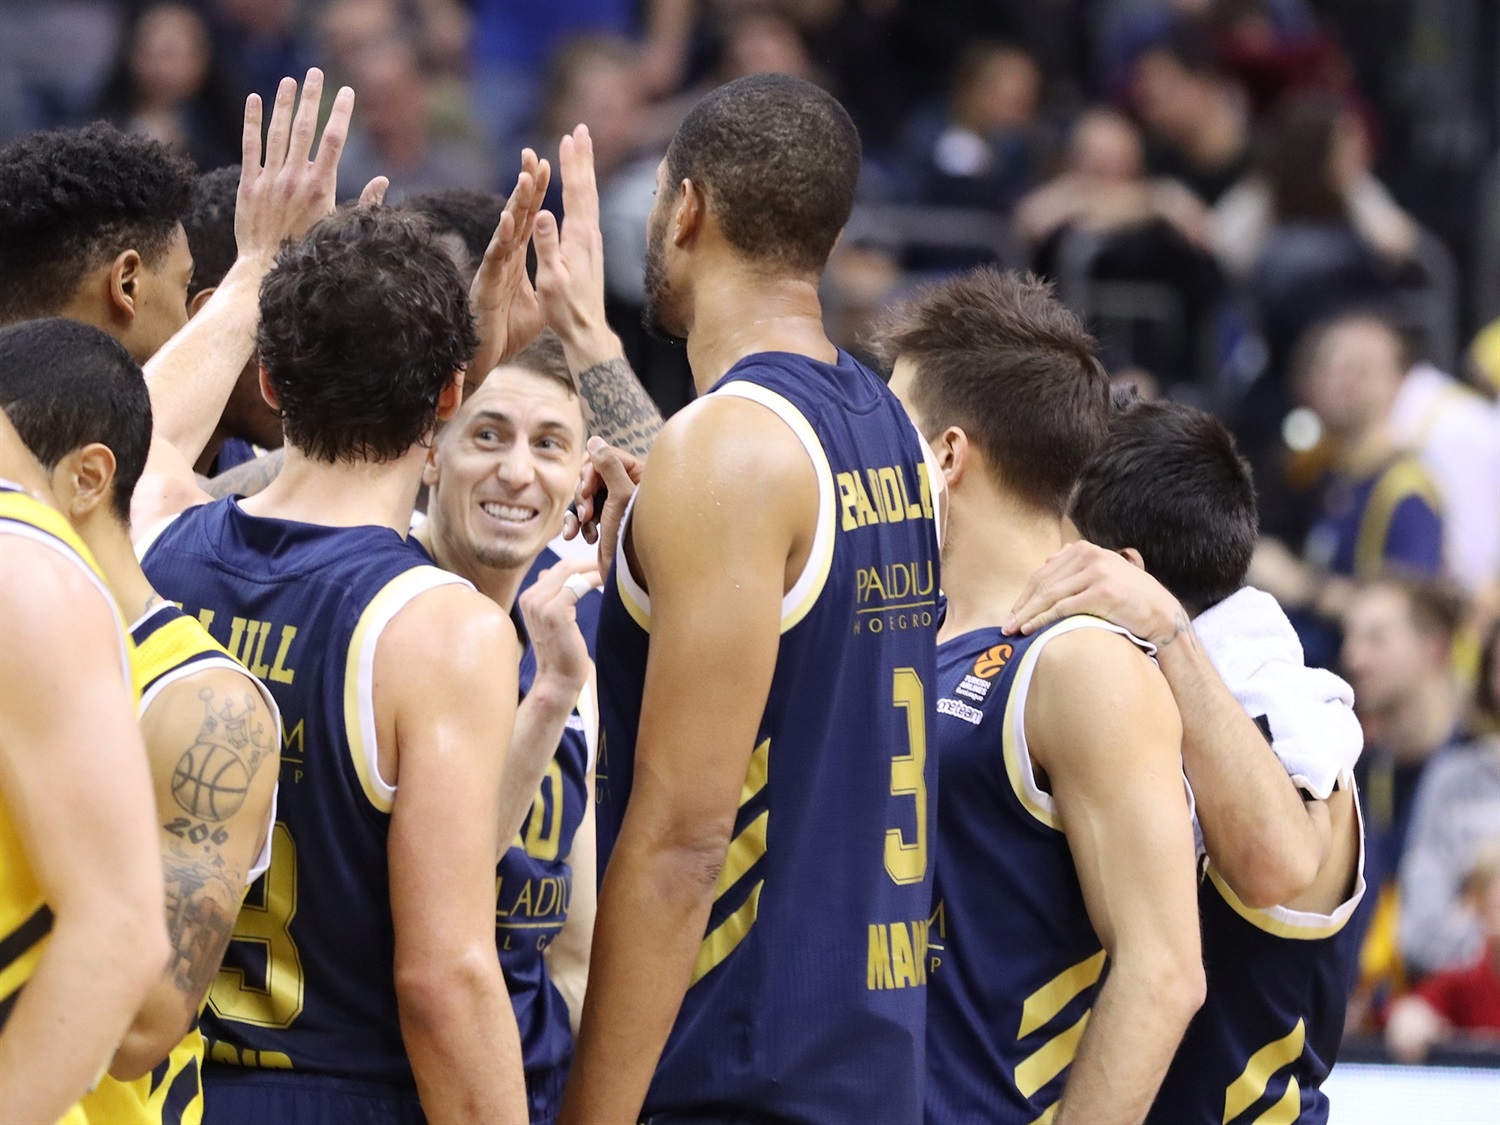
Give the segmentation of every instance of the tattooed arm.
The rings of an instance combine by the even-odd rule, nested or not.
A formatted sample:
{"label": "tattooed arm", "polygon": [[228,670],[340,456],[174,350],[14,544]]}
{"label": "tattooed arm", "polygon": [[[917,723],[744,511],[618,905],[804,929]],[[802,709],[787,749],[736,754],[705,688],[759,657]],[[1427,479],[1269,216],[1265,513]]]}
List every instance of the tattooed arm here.
{"label": "tattooed arm", "polygon": [[547,324],[558,334],[586,407],[591,434],[640,458],[645,458],[664,420],[625,358],[621,343],[606,322],[604,307],[603,240],[599,224],[599,203],[594,166],[592,142],[586,126],[581,125],[560,142],[559,159],[566,219],[561,228],[550,212],[537,215],[533,239],[537,253],[537,292]]}
{"label": "tattooed arm", "polygon": [[279,474],[284,463],[285,454],[284,449],[277,449],[207,480],[204,484],[205,491],[216,500],[232,495],[241,496],[253,496],[264,490]]}
{"label": "tattooed arm", "polygon": [[141,722],[156,791],[168,932],[172,948],[167,968],[152,989],[114,1058],[110,1071],[117,1079],[132,1081],[158,1064],[185,1035],[219,969],[246,888],[250,869],[263,846],[279,770],[280,721],[246,673],[212,667],[168,686],[148,707]]}

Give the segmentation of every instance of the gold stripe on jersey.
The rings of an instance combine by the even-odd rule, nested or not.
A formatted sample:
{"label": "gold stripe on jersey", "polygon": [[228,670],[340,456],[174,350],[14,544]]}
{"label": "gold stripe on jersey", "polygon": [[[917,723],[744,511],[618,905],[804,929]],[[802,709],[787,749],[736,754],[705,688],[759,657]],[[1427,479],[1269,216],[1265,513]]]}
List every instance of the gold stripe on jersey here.
{"label": "gold stripe on jersey", "polygon": [[[755,884],[746,900],[706,936],[700,946],[691,983],[695,984],[721,963],[737,948],[757,920],[759,897],[765,881],[761,880]],[[749,822],[731,841],[715,887],[716,902],[734,888],[766,853],[769,810],[765,810]],[[749,761],[739,804],[741,809],[762,792],[768,780],[770,739],[764,739],[754,750]]]}
{"label": "gold stripe on jersey", "polygon": [[1318,940],[1330,937],[1343,929],[1352,915],[1352,909],[1328,916],[1295,912],[1279,907],[1264,909],[1253,908],[1245,904],[1210,862],[1206,869],[1207,876],[1223,900],[1242,918],[1262,931],[1277,937],[1294,940]]}
{"label": "gold stripe on jersey", "polygon": [[[1226,1125],[1265,1096],[1269,1083],[1276,1072],[1296,1061],[1303,1053],[1305,1042],[1305,1022],[1301,1018],[1287,1035],[1262,1047],[1251,1056],[1243,1072],[1226,1089],[1224,1112],[1222,1120]],[[1270,1122],[1264,1116],[1257,1121]],[[1295,1114],[1289,1120],[1295,1120]]]}
{"label": "gold stripe on jersey", "polygon": [[1014,1076],[1017,1089],[1023,1097],[1030,1098],[1060,1074],[1073,1061],[1091,1013],[1087,1010],[1072,1026],[1059,1033],[1017,1065]]}
{"label": "gold stripe on jersey", "polygon": [[1024,1003],[1017,1039],[1023,1039],[1052,1021],[1076,997],[1100,979],[1107,957],[1106,951],[1101,949],[1098,953],[1062,972],[1027,998]]}
{"label": "gold stripe on jersey", "polygon": [[701,945],[695,965],[691,984],[696,984],[730,955],[743,940],[756,921],[760,895],[764,885],[764,879],[756,883],[746,901],[707,936]]}
{"label": "gold stripe on jersey", "polygon": [[1058,1112],[1060,1105],[1060,1101],[1054,1103],[1030,1124],[1032,1125],[1052,1125]]}

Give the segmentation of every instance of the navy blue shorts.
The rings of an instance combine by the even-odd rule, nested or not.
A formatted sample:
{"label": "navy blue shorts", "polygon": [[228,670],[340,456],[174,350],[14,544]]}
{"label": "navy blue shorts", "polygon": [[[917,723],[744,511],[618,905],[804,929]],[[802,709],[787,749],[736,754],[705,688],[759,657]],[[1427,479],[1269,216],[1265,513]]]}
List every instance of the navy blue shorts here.
{"label": "navy blue shorts", "polygon": [[208,1125],[406,1125],[426,1125],[415,1086],[378,1083],[313,1074],[209,1064],[203,1070],[204,1105],[203,1121]]}

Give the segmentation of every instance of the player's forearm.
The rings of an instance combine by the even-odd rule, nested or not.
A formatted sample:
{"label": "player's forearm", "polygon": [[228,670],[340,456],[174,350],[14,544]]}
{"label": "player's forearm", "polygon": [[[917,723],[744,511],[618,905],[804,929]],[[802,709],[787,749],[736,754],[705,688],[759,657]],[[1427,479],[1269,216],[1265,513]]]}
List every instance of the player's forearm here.
{"label": "player's forearm", "polygon": [[167,956],[167,943],[159,906],[148,901],[149,911],[121,895],[81,917],[58,916],[36,970],[22,992],[0,1039],[0,1100],[8,1120],[55,1121],[96,1083]]}
{"label": "player's forearm", "polygon": [[1201,965],[1163,949],[1155,958],[1128,959],[1113,965],[1096,1000],[1065,1087],[1055,1125],[1095,1125],[1099,1122],[1138,1123],[1144,1120],[1186,1028],[1204,998],[1204,979]]}
{"label": "player's forearm", "polygon": [[590,1125],[602,1121],[637,1121],[654,1072],[686,992],[712,904],[715,874],[725,850],[635,847],[628,835],[621,836],[600,895],[584,1013],[575,1057],[558,1125]]}
{"label": "player's forearm", "polygon": [[493,943],[457,954],[446,954],[417,966],[397,964],[396,983],[402,1035],[427,1119],[433,1123],[528,1120],[520,1042],[515,1019]]}
{"label": "player's forearm", "polygon": [[200,312],[144,366],[151,399],[155,434],[177,450],[191,467],[211,438],[238,377],[253,354],[259,315],[258,298],[260,284],[271,265],[270,257],[240,257]]}
{"label": "player's forearm", "polygon": [[1322,833],[1263,734],[1221,679],[1190,626],[1158,650],[1157,660],[1182,715],[1183,759],[1210,859],[1239,896],[1250,906],[1266,907],[1287,902],[1305,890],[1315,879],[1328,846],[1326,823]]}
{"label": "player's forearm", "polygon": [[578,695],[576,690],[569,695],[567,687],[548,688],[539,682],[518,706],[500,790],[498,847],[500,855],[513,845],[531,807],[548,765],[555,755]]}
{"label": "player's forearm", "polygon": [[[580,394],[587,406],[590,433],[604,439],[606,443],[640,458],[646,457],[663,422],[660,412],[620,350],[618,339],[609,333],[614,345],[613,353],[598,358],[569,358],[569,367],[575,374]],[[586,357],[597,353],[584,352]]]}

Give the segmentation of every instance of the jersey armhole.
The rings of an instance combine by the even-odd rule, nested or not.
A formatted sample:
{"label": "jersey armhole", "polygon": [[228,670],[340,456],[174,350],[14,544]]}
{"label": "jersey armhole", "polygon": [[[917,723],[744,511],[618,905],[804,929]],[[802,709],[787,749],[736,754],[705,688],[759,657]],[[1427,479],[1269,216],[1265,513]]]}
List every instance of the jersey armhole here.
{"label": "jersey armhole", "polygon": [[1026,705],[1037,662],[1046,645],[1055,638],[1084,628],[1095,628],[1123,636],[1154,658],[1155,646],[1135,636],[1128,631],[1103,619],[1089,616],[1074,616],[1062,620],[1041,633],[1028,647],[1017,670],[1006,701],[1002,734],[1002,748],[1007,775],[1015,796],[1030,815],[1043,825],[1057,831],[1062,831],[1054,797],[1039,786],[1025,731]]}
{"label": "jersey armhole", "polygon": [[430,565],[420,565],[405,571],[387,583],[366,606],[355,627],[347,653],[343,692],[344,724],[353,767],[363,792],[375,810],[389,814],[393,807],[397,787],[386,782],[379,772],[378,745],[373,696],[374,666],[378,642],[384,630],[399,612],[420,594],[445,585],[470,585],[465,579]]}
{"label": "jersey armhole", "polygon": [[780,632],[785,634],[807,616],[820,596],[830,572],[834,547],[835,519],[835,494],[833,474],[825,451],[813,428],[799,409],[786,397],[758,384],[737,379],[720,387],[713,394],[740,398],[759,404],[772,412],[786,424],[806,452],[817,478],[818,502],[815,531],[807,561],[797,579],[782,599]]}

